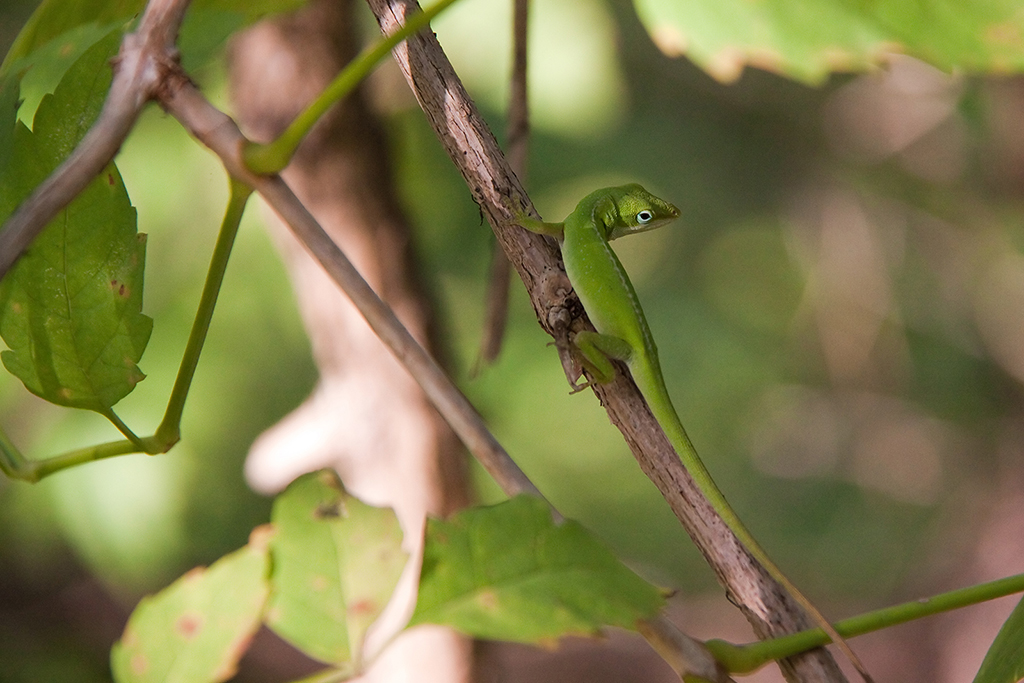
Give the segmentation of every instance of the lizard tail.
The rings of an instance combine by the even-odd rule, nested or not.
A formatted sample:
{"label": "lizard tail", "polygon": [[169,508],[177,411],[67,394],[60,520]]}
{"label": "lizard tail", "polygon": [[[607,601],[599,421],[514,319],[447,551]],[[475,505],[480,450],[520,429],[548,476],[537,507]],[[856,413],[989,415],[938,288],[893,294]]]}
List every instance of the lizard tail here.
{"label": "lizard tail", "polygon": [[689,438],[674,408],[664,382],[660,377],[658,358],[649,358],[629,365],[634,380],[644,396],[656,420],[660,424],[686,470],[718,515],[751,557],[765,569],[769,576],[791,595],[850,661],[866,683],[872,683],[872,679],[860,659],[836,629],[787,577],[772,560],[741,521],[712,478]]}

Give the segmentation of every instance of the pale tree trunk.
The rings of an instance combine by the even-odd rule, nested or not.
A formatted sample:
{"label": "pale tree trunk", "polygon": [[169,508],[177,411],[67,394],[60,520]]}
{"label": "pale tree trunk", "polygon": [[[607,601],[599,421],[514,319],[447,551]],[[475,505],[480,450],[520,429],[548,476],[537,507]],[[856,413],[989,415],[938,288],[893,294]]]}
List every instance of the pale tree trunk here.
{"label": "pale tree trunk", "polygon": [[[247,479],[259,491],[277,491],[300,473],[324,467],[335,467],[350,492],[371,504],[394,507],[407,534],[407,550],[416,554],[417,535],[427,515],[441,516],[466,505],[469,496],[464,457],[456,440],[408,374],[370,330],[354,307],[274,216],[273,234],[288,266],[321,376],[317,387],[302,405],[265,433],[253,444],[247,464]],[[393,196],[384,140],[364,102],[357,94],[336,106],[307,139],[283,177],[316,218],[408,328],[429,349],[431,311],[413,275],[408,225]],[[249,138],[264,141],[274,138],[358,51],[349,0],[316,0],[298,13],[259,24],[235,39],[230,52],[230,81],[238,121]],[[367,681],[460,683],[472,677],[472,642],[442,628],[419,628],[394,643],[365,677]],[[409,609],[413,596],[410,574],[400,592]],[[389,607],[392,623],[402,615]]]}

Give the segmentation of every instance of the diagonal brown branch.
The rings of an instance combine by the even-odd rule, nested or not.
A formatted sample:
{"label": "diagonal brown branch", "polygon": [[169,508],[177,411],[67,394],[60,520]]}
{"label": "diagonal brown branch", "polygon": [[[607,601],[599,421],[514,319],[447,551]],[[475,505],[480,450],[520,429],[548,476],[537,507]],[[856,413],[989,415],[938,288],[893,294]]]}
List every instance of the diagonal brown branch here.
{"label": "diagonal brown branch", "polygon": [[504,489],[544,498],[487,429],[471,404],[458,390],[436,362],[401,324],[393,312],[377,295],[279,176],[255,176],[244,167],[241,152],[245,139],[232,119],[211,105],[199,90],[180,72],[176,77],[169,79],[161,92],[161,105],[195,137],[219,156],[230,174],[254,187],[287,224],[363,314],[372,329],[409,370],[432,402],[463,442]]}
{"label": "diagonal brown branch", "polygon": [[[362,313],[371,327],[412,374],[437,409],[470,451],[508,495],[527,494],[545,498],[495,439],[473,407],[434,360],[401,324],[393,312],[375,293],[279,176],[253,176],[244,166],[240,153],[245,140],[234,121],[211,105],[191,83],[182,75],[171,80],[163,90],[162,104],[190,133],[218,155],[229,172],[251,184],[277,212]],[[719,667],[703,645],[682,633],[660,616],[641,625],[644,635],[679,673],[725,683],[731,680]],[[562,516],[552,507],[556,520]]]}
{"label": "diagonal brown branch", "polygon": [[[463,177],[527,288],[542,327],[562,344],[571,324],[575,329],[588,324],[575,296],[567,289],[556,245],[516,226],[518,211],[533,212],[532,205],[432,33],[422,32],[393,50],[396,59],[435,132]],[[732,598],[762,638],[806,629],[808,621],[797,603],[749,555],[703,497],[671,447],[632,381],[621,374],[612,384],[594,386],[613,423],[619,428],[644,472],[656,484],[669,505],[707,559]],[[783,663],[784,672],[795,680],[845,680],[830,654],[822,649]],[[390,31],[418,6],[413,0],[367,0],[383,31]]]}

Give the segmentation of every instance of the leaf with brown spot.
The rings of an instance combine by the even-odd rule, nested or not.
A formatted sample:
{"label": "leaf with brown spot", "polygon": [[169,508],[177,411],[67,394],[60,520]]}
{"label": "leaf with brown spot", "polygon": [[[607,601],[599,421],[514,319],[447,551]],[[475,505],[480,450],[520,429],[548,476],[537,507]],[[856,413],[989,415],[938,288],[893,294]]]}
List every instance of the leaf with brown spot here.
{"label": "leaf with brown spot", "polygon": [[238,662],[260,624],[269,591],[267,576],[269,563],[264,528],[255,531],[248,545],[220,559],[207,569],[194,568],[161,592],[143,599],[132,613],[121,640],[114,645],[111,654],[112,669],[116,683],[215,683],[233,677]]}
{"label": "leaf with brown spot", "polygon": [[333,470],[324,470],[298,478],[275,501],[272,516],[275,532],[272,540],[273,572],[273,592],[266,622],[275,632],[311,657],[336,665],[350,664],[357,670],[360,665],[360,652],[366,631],[378,617],[391,596],[408,558],[401,548],[402,534],[393,510],[372,507],[347,495]]}
{"label": "leaf with brown spot", "polygon": [[[136,215],[116,167],[111,163],[102,175],[97,177],[46,227],[0,284],[0,334],[10,350],[2,352],[3,365],[31,391],[52,403],[104,412],[129,393],[144,376],[137,366],[150,337],[153,321],[142,313],[145,240],[137,231]],[[54,93],[43,98],[34,118],[33,131],[18,121],[14,128],[12,156],[0,179],[0,221],[73,150],[100,110],[111,80],[110,57],[117,52],[121,32],[115,31],[86,51],[69,70]]]}

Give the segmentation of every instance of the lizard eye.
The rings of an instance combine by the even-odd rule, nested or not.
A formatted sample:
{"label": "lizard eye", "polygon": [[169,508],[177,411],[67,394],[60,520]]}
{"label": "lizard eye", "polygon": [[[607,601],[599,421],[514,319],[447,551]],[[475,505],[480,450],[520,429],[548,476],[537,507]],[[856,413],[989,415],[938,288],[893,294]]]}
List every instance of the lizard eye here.
{"label": "lizard eye", "polygon": [[645,224],[651,221],[654,216],[652,211],[648,210],[642,210],[636,214],[636,219],[639,224]]}

